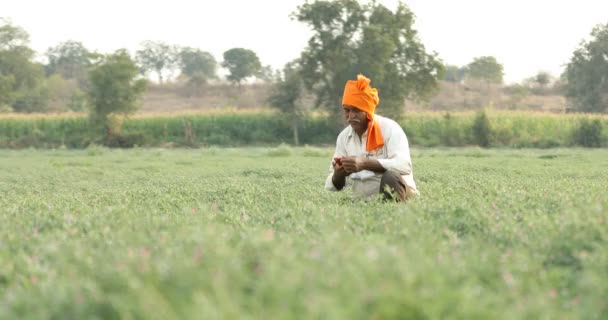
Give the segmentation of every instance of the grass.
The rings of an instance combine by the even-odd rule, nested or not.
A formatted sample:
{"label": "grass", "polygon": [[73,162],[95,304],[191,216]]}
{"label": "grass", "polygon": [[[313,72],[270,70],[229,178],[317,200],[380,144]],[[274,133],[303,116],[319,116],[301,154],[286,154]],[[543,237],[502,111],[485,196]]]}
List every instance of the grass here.
{"label": "grass", "polygon": [[327,193],[322,188],[332,150],[281,146],[277,148],[164,150],[160,149],[113,150],[97,147],[78,151],[56,150],[0,150],[0,291],[0,319],[452,319],[600,319],[608,313],[608,238],[606,184],[608,180],[608,150],[558,149],[545,150],[413,149],[416,179],[423,196],[405,205],[351,202],[348,193]]}

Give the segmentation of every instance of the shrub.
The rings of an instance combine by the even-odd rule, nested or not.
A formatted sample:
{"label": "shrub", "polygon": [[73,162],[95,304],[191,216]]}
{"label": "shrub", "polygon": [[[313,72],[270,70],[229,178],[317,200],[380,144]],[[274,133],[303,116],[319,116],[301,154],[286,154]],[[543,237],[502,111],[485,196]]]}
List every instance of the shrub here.
{"label": "shrub", "polygon": [[597,148],[602,145],[602,125],[599,119],[595,119],[591,120],[586,118],[580,120],[578,125],[573,132],[573,144],[582,146],[586,147]]}
{"label": "shrub", "polygon": [[482,147],[489,147],[491,144],[491,127],[490,122],[485,112],[486,111],[482,111],[477,114],[474,121],[472,128],[473,139],[476,144]]}
{"label": "shrub", "polygon": [[462,127],[459,120],[463,117],[455,117],[449,113],[446,113],[443,117],[443,121],[441,131],[441,145],[450,146],[463,146],[467,144],[466,131]]}
{"label": "shrub", "polygon": [[147,145],[147,140],[144,134],[140,133],[129,133],[131,134],[112,135],[108,135],[103,142],[105,146],[113,148],[131,148],[139,146],[143,146]]}

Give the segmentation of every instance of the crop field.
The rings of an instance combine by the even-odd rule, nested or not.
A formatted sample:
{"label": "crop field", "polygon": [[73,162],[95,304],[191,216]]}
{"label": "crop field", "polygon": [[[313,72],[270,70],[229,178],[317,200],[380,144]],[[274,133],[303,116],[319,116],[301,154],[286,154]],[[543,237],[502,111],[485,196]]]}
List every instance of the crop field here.
{"label": "crop field", "polygon": [[413,148],[414,175],[423,196],[405,204],[351,201],[347,192],[329,193],[322,188],[333,150],[312,147],[296,148],[281,146],[274,148],[131,149],[120,150],[92,147],[82,150],[0,150],[0,319],[606,319],[608,304],[608,149],[546,149]]}
{"label": "crop field", "polygon": [[[91,130],[92,124],[84,114],[0,114],[0,148],[18,149],[33,148],[51,149],[56,148],[81,149],[95,144],[113,147],[173,147],[177,146],[198,147],[213,147],[273,146],[293,141],[293,124],[284,117],[269,110],[260,109],[248,111],[210,111],[206,112],[153,114],[147,113],[138,114],[126,119],[113,118],[112,125],[115,135],[104,139],[95,136]],[[535,112],[511,112],[486,110],[482,112],[409,112],[398,121],[405,131],[412,146],[421,147],[437,147],[442,146],[457,147],[476,146],[506,148],[537,148],[608,147],[608,115],[570,114],[554,114]],[[299,120],[299,143],[307,145],[333,145],[337,135],[343,127],[336,124],[334,119],[323,113],[310,113]]]}

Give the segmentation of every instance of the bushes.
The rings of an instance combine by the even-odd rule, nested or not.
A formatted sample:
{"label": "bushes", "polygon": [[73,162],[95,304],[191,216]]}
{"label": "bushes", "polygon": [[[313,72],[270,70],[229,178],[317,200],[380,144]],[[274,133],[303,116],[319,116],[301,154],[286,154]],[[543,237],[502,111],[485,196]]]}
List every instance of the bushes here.
{"label": "bushes", "polygon": [[133,148],[133,147],[149,145],[147,137],[142,133],[130,133],[132,134],[109,135],[105,137],[103,141],[103,145],[113,148]]}
{"label": "bushes", "polygon": [[440,140],[441,144],[447,146],[462,146],[468,144],[467,133],[463,124],[460,117],[453,117],[450,113],[446,113],[443,117],[443,123]]}
{"label": "bushes", "polygon": [[602,126],[600,119],[590,119],[584,118],[580,120],[577,126],[573,132],[572,140],[572,144],[587,147],[597,148],[603,145]]}
{"label": "bushes", "polygon": [[[137,117],[125,119],[121,131],[101,141],[92,139],[88,119],[83,116],[0,116],[0,148],[23,148],[27,147],[50,148],[62,147],[73,148],[86,148],[90,143],[104,144],[111,147],[156,146],[187,146],[191,147],[212,146],[278,145],[292,142],[292,131],[290,123],[272,113],[259,112],[250,113],[188,114],[173,116]],[[460,146],[477,145],[485,147],[518,147],[543,148],[573,146],[595,147],[606,146],[608,119],[604,117],[572,114],[560,115],[541,113],[508,112],[454,113],[447,114],[427,112],[408,113],[400,122],[408,137],[411,145],[428,147],[439,146]],[[339,131],[332,120],[320,115],[313,115],[302,119],[300,131],[300,143],[304,145],[333,145]]]}
{"label": "bushes", "polygon": [[479,146],[484,147],[489,147],[491,143],[491,127],[490,122],[485,112],[482,111],[477,114],[474,121],[472,128],[473,141]]}

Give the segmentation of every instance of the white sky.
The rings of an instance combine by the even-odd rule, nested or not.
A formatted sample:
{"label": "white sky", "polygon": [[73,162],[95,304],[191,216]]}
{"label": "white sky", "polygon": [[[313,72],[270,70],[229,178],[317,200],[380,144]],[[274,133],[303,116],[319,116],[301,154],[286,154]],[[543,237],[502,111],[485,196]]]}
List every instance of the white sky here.
{"label": "white sky", "polygon": [[[124,0],[0,0],[0,17],[12,19],[12,23],[25,29],[30,35],[32,48],[41,55],[50,47],[68,40],[80,41],[89,49],[108,54],[119,48],[128,48],[133,54],[143,40],[161,41],[171,44],[195,47],[212,53],[219,62],[224,51],[236,47],[242,47],[254,50],[263,62],[278,68],[297,57],[306,44],[311,32],[303,24],[290,20],[289,15],[305,0],[150,0],[146,1]],[[461,66],[470,63],[475,56],[494,55],[505,68],[506,82],[519,81],[544,70],[558,76],[580,42],[587,38],[594,25],[608,23],[608,0],[403,0],[417,16],[415,27],[428,51],[436,51],[444,62]],[[393,10],[399,0],[379,0]]]}

